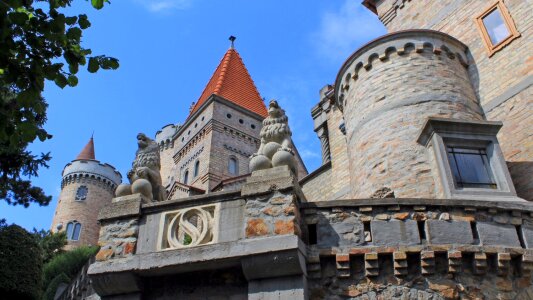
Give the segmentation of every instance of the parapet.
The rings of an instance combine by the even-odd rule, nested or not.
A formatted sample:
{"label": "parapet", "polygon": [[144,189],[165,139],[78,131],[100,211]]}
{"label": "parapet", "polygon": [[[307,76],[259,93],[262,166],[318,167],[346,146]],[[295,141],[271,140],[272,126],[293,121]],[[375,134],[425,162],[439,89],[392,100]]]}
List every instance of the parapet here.
{"label": "parapet", "polygon": [[167,148],[172,144],[173,138],[176,133],[181,127],[181,125],[167,124],[169,125],[165,125],[162,129],[157,131],[155,136],[155,140],[162,150]]}
{"label": "parapet", "polygon": [[66,165],[62,173],[62,186],[78,178],[91,178],[100,181],[110,186],[114,189],[117,186],[122,182],[122,177],[120,173],[114,167],[109,164],[101,162],[97,160],[74,160]]}

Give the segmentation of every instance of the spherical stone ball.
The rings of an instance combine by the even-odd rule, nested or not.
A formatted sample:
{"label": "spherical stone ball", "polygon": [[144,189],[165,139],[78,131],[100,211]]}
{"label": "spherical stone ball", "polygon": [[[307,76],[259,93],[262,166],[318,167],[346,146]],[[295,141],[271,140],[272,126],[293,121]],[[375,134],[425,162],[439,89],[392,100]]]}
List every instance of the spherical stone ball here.
{"label": "spherical stone ball", "polygon": [[293,154],[287,151],[281,150],[276,152],[272,158],[272,164],[274,167],[287,165],[296,175],[296,161]]}
{"label": "spherical stone ball", "polygon": [[258,170],[261,170],[271,168],[272,166],[270,159],[263,155],[258,155],[251,158],[249,166],[251,172]]}
{"label": "spherical stone ball", "polygon": [[133,194],[139,193],[148,198],[149,199],[153,199],[152,189],[152,185],[151,184],[148,180],[144,179],[138,179],[133,182],[131,189]]}
{"label": "spherical stone ball", "polygon": [[266,144],[263,149],[263,154],[267,157],[271,159],[281,146],[279,143],[274,142],[270,142]]}
{"label": "spherical stone ball", "polygon": [[121,184],[116,188],[115,193],[115,197],[120,197],[130,195],[132,194],[131,185],[127,184]]}

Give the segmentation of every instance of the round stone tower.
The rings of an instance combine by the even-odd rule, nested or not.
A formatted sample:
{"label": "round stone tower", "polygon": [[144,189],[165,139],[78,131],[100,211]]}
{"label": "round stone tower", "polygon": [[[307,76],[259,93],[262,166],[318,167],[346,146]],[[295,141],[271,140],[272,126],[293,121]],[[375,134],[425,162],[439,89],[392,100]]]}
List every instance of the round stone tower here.
{"label": "round stone tower", "polygon": [[353,54],[345,63],[341,69],[336,80],[336,100],[339,107],[343,110],[350,163],[352,194],[353,198],[367,198],[377,191],[384,188],[392,189],[397,197],[406,198],[417,198],[422,197],[435,198],[437,186],[431,173],[433,168],[424,146],[417,144],[417,135],[428,117],[451,118],[465,120],[483,120],[483,113],[479,105],[468,71],[467,47],[455,38],[440,32],[429,30],[409,30],[386,35],[367,44]]}
{"label": "round stone tower", "polygon": [[68,243],[65,249],[71,249],[83,245],[96,245],[98,240],[100,227],[97,221],[97,217],[100,210],[103,206],[111,202],[114,195],[115,188],[121,183],[122,177],[120,173],[111,165],[101,162],[95,159],[94,143],[92,136],[87,144],[76,158],[76,159],[66,165],[62,173],[62,178],[61,191],[51,227],[51,231],[55,232],[62,231],[66,231]]}

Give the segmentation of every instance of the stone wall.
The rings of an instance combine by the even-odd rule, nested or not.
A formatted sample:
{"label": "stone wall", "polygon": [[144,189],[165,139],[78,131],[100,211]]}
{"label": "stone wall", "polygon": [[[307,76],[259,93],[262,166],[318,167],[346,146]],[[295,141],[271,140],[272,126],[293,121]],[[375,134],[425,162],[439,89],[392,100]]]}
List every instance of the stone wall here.
{"label": "stone wall", "polygon": [[332,181],[337,181],[332,179],[332,174],[331,163],[327,163],[326,165],[322,166],[299,182],[302,187],[302,190],[306,197],[307,201],[311,202],[331,200],[334,191],[332,187],[333,183]]}
{"label": "stone wall", "polygon": [[420,2],[416,1],[385,0],[378,2],[378,15],[390,32],[408,29],[434,29],[451,35],[467,45],[472,62],[468,69],[474,89],[488,120],[503,121],[504,127],[498,136],[519,197],[532,201],[532,185],[529,176],[533,171],[531,164],[533,157],[531,152],[532,138],[528,133],[533,124],[533,98],[531,93],[533,57],[531,46],[533,39],[533,23],[530,17],[533,13],[533,8],[528,1],[518,0],[507,0],[503,2],[521,36],[490,57],[486,49],[479,29],[474,18],[497,1],[474,0],[462,1],[453,0]]}
{"label": "stone wall", "polygon": [[533,173],[533,135],[532,133],[533,123],[533,88],[531,86],[519,94],[513,97],[487,113],[487,118],[491,120],[504,120],[503,126],[498,135],[498,139],[508,166],[518,196],[529,201],[533,201],[533,181],[529,175]]}
{"label": "stone wall", "polygon": [[457,40],[437,32],[429,31],[408,31],[385,36],[365,46],[351,56],[343,66],[337,78],[335,91],[338,105],[343,108],[348,143],[349,165],[353,198],[361,198],[370,197],[376,190],[386,187],[392,189],[397,197],[435,197],[435,184],[425,148],[416,143],[417,135],[428,117],[443,117],[467,120],[483,120],[483,114],[480,108],[467,71],[466,47]]}
{"label": "stone wall", "polygon": [[533,294],[531,275],[533,260],[531,244],[532,208],[526,205],[516,204],[504,205],[481,201],[465,201],[410,199],[383,199],[378,202],[369,199],[354,201],[329,201],[303,204],[305,223],[316,228],[308,233],[316,235],[316,242],[310,245],[308,256],[308,271],[311,299],[398,299],[529,299]]}

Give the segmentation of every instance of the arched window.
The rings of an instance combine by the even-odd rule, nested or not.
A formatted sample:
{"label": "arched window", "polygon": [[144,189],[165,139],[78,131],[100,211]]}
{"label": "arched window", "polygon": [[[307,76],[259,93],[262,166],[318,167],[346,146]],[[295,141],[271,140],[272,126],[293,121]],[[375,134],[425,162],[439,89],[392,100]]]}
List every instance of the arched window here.
{"label": "arched window", "polygon": [[85,200],[87,198],[88,190],[87,186],[83,185],[78,188],[76,193],[75,200],[80,201]]}
{"label": "arched window", "polygon": [[81,231],[81,223],[80,223],[76,221],[70,221],[72,222],[68,222],[66,229],[67,237],[68,240],[75,240],[75,241],[79,240],[79,238]]}
{"label": "arched window", "polygon": [[238,162],[236,158],[234,157],[230,157],[228,164],[228,170],[230,174],[234,175],[238,175]]}
{"label": "arched window", "polygon": [[196,161],[194,168],[194,177],[197,177],[199,174],[200,165],[200,161]]}
{"label": "arched window", "polygon": [[187,169],[184,174],[183,182],[184,184],[188,184],[189,171]]}

